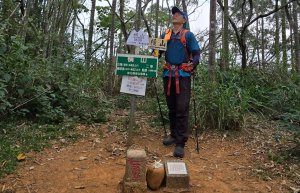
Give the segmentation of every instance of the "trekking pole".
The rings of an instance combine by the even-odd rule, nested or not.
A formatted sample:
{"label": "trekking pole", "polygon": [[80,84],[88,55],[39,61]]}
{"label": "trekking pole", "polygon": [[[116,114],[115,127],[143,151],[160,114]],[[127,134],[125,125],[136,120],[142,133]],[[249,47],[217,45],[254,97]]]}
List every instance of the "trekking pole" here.
{"label": "trekking pole", "polygon": [[160,102],[157,89],[156,84],[156,80],[154,83],[155,87],[155,91],[158,105],[160,113],[161,119],[164,129],[164,138],[166,138],[167,137],[167,133],[164,121],[163,114],[161,108]]}
{"label": "trekking pole", "polygon": [[196,146],[197,153],[199,154],[199,146],[198,133],[197,118],[196,110],[196,106],[195,91],[195,74],[191,76],[193,76],[193,89],[192,93],[193,93],[194,113],[194,122],[195,120],[194,124],[195,130]]}

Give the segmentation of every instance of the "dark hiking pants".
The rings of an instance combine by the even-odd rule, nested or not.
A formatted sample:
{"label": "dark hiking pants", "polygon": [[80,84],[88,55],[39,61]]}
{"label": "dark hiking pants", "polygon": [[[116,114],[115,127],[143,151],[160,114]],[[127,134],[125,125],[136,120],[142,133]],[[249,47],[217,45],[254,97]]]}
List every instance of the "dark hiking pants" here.
{"label": "dark hiking pants", "polygon": [[170,92],[170,96],[167,96],[168,86],[169,77],[165,77],[163,78],[164,84],[164,91],[166,98],[167,104],[169,111],[169,115],[171,135],[172,137],[176,138],[176,145],[178,145],[184,147],[185,144],[188,138],[189,133],[188,129],[189,107],[191,92],[191,77],[179,77],[180,93],[176,95],[176,88],[175,77],[172,77],[171,82]]}

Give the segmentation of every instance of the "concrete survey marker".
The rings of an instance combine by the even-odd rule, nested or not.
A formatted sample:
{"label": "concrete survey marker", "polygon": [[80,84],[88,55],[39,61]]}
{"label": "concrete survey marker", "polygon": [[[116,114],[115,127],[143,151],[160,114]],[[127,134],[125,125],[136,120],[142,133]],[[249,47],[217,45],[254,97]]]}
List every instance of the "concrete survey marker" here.
{"label": "concrete survey marker", "polygon": [[166,174],[166,187],[172,189],[177,188],[181,188],[188,189],[189,187],[189,179],[190,179],[187,167],[184,161],[180,160],[175,160],[173,161],[167,161],[165,162]]}
{"label": "concrete survey marker", "polygon": [[128,149],[127,152],[126,165],[124,181],[124,193],[138,193],[143,192],[147,190],[146,175],[146,154],[145,150],[141,149]]}

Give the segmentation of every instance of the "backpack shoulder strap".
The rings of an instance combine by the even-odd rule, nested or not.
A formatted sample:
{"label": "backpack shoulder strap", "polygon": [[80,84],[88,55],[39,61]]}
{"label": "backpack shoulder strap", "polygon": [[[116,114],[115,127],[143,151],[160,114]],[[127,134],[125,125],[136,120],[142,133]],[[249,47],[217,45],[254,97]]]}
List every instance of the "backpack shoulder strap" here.
{"label": "backpack shoulder strap", "polygon": [[167,42],[171,39],[172,31],[171,29],[166,29],[165,32],[164,40],[168,41]]}
{"label": "backpack shoulder strap", "polygon": [[191,53],[188,52],[188,50],[186,42],[186,33],[190,30],[184,29],[180,32],[180,40],[183,45],[184,45],[185,53],[186,62],[188,62],[192,61],[192,57]]}
{"label": "backpack shoulder strap", "polygon": [[180,34],[180,40],[182,44],[186,47],[186,33],[190,30],[184,29],[183,29]]}

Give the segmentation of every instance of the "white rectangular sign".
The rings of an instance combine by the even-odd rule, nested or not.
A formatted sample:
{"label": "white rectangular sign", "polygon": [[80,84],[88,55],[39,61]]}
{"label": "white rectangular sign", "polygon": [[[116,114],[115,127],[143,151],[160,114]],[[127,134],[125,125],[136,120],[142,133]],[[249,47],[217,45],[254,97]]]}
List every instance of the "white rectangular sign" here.
{"label": "white rectangular sign", "polygon": [[128,76],[122,76],[122,79],[121,88],[120,92],[130,94],[136,95],[145,96],[146,89],[147,77]]}
{"label": "white rectangular sign", "polygon": [[186,166],[184,162],[167,162],[168,172],[170,174],[187,174],[187,171]]}

